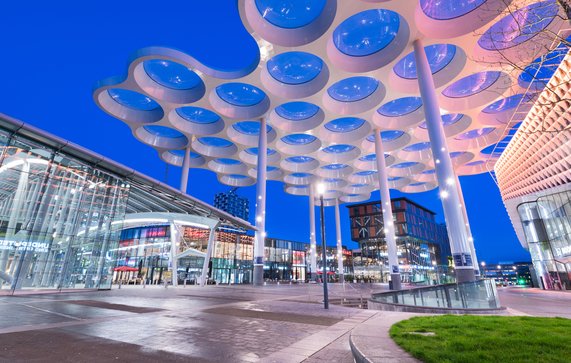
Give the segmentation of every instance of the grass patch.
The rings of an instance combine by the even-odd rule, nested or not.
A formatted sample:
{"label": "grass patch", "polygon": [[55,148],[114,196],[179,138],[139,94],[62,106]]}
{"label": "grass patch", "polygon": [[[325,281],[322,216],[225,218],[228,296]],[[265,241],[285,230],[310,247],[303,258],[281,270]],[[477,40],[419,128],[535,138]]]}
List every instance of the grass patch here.
{"label": "grass patch", "polygon": [[[475,362],[519,362],[571,362],[571,320],[560,318],[544,318],[528,317],[449,315],[440,316],[416,317],[402,321],[393,325],[390,330],[390,336],[397,344],[418,359],[428,363],[433,362],[460,362],[464,363]],[[435,335],[417,333],[431,332]]]}

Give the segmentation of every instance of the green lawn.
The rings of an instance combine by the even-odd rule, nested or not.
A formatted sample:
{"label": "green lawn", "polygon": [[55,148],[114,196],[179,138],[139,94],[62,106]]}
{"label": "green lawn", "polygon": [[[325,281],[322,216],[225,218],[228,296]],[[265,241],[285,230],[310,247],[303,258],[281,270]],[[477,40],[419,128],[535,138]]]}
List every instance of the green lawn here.
{"label": "green lawn", "polygon": [[547,318],[500,316],[466,316],[444,315],[440,316],[416,317],[402,321],[392,326],[390,330],[390,335],[397,344],[417,358],[425,362],[492,362],[496,363],[515,362],[571,362],[571,320],[560,318]]}

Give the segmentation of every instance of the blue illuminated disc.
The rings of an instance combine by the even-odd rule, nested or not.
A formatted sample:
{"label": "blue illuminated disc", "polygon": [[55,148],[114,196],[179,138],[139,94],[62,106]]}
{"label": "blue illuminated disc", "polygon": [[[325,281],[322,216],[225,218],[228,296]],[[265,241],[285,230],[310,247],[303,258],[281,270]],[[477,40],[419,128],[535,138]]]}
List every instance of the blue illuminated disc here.
{"label": "blue illuminated disc", "polygon": [[227,176],[231,177],[229,178],[241,180],[244,179],[248,178],[248,176],[237,174],[231,174]]}
{"label": "blue illuminated disc", "polygon": [[485,0],[420,0],[420,7],[427,16],[436,20],[447,20],[456,18],[465,15],[474,10],[487,1]]}
{"label": "blue illuminated disc", "polygon": [[403,179],[402,177],[389,177],[387,180],[390,182],[397,181]]}
{"label": "blue illuminated disc", "polygon": [[254,0],[258,11],[264,19],[275,26],[286,29],[300,28],[309,25],[320,16],[326,4],[326,0]]}
{"label": "blue illuminated disc", "polygon": [[380,107],[377,111],[380,115],[391,117],[396,117],[405,115],[417,110],[422,106],[422,99],[419,97],[404,97],[388,102]]}
{"label": "blue illuminated disc", "polygon": [[335,183],[343,181],[341,180],[343,179],[335,178],[325,178],[324,181],[328,183]]}
{"label": "blue illuminated disc", "polygon": [[414,186],[421,186],[427,184],[424,182],[414,182],[416,183],[412,183],[408,186],[416,187]]}
{"label": "blue illuminated disc", "polygon": [[199,107],[187,106],[185,107],[181,107],[176,109],[176,113],[181,117],[188,121],[193,122],[199,124],[209,124],[217,122],[220,118],[217,114],[207,109],[201,108]]}
{"label": "blue illuminated disc", "polygon": [[270,75],[279,82],[292,85],[297,85],[309,82],[317,77],[322,70],[323,66],[322,60],[318,57],[312,54],[304,52],[293,51],[279,54],[271,58],[267,63],[267,68]]}
{"label": "blue illuminated disc", "polygon": [[475,161],[467,163],[466,166],[476,166],[481,165],[485,163],[485,161],[481,160],[477,161]]}
{"label": "blue illuminated disc", "polygon": [[[450,126],[456,123],[461,120],[464,115],[462,114],[447,114],[441,116],[443,126],[446,127]],[[419,125],[420,128],[425,129],[427,128],[426,120]]]}
{"label": "blue illuminated disc", "polygon": [[296,173],[292,173],[291,175],[292,177],[301,178],[306,178],[312,176],[312,174],[300,172]]}
{"label": "blue illuminated disc", "polygon": [[275,108],[276,113],[281,117],[288,120],[295,121],[299,121],[308,119],[316,115],[319,111],[319,107],[313,104],[305,102],[296,101],[283,104]]}
{"label": "blue illuminated disc", "polygon": [[[258,121],[241,121],[232,125],[233,128],[240,133],[247,135],[259,135],[260,131],[260,122]],[[272,130],[271,126],[267,125],[266,124],[266,129],[268,133]]]}
{"label": "blue illuminated disc", "polygon": [[357,194],[349,194],[346,196],[351,197],[357,197],[361,195]]}
{"label": "blue illuminated disc", "polygon": [[[180,157],[184,157],[185,155],[185,150],[170,150],[169,153],[175,156]],[[201,155],[195,152],[190,151],[190,158],[192,158],[192,159],[200,157]]]}
{"label": "blue illuminated disc", "polygon": [[497,101],[489,105],[481,111],[484,113],[491,114],[498,113],[515,108],[520,104],[520,102],[524,103],[530,100],[534,96],[526,96],[526,94],[517,94]]}
{"label": "blue illuminated disc", "polygon": [[415,166],[419,164],[418,162],[404,162],[402,163],[396,164],[391,166],[391,168],[401,169],[408,168]]}
{"label": "blue illuminated disc", "polygon": [[329,131],[342,133],[349,132],[353,131],[361,127],[366,122],[363,119],[354,117],[344,117],[340,118],[330,121],[323,126]]}
{"label": "blue illuminated disc", "polygon": [[270,172],[278,170],[279,168],[275,166],[267,166],[266,168],[267,172]]}
{"label": "blue illuminated disc", "polygon": [[[253,155],[258,155],[258,148],[256,147],[252,147],[254,148],[245,149],[246,153]],[[267,148],[267,154],[268,156],[276,154],[276,150],[269,148]]]}
{"label": "blue illuminated disc", "polygon": [[430,169],[432,170],[426,170],[422,172],[422,174],[429,175],[435,174],[436,172],[436,170],[434,169]]}
{"label": "blue illuminated disc", "polygon": [[481,153],[488,155],[492,154],[497,147],[497,144],[493,144],[481,150]]}
{"label": "blue illuminated disc", "polygon": [[409,152],[413,152],[425,150],[430,148],[430,142],[420,142],[403,148],[403,150]]}
{"label": "blue illuminated disc", "polygon": [[529,66],[524,69],[518,78],[519,85],[523,88],[528,88],[533,91],[539,91],[543,89],[555,72],[555,71],[566,55],[569,49],[563,42],[560,46],[543,57],[540,57],[534,60]]}
{"label": "blue illuminated disc", "polygon": [[171,138],[178,138],[185,137],[182,133],[174,129],[167,127],[150,125],[152,126],[144,126],[144,129],[151,134],[158,137]]}
{"label": "blue illuminated disc", "polygon": [[520,8],[509,14],[496,23],[483,34],[477,42],[483,49],[494,51],[507,49],[518,45],[530,39],[543,30],[550,24],[558,12],[559,6],[556,0],[549,0],[534,3],[524,8]]}
{"label": "blue illuminated disc", "polygon": [[376,154],[372,153],[374,154],[370,154],[360,157],[359,160],[362,161],[368,162],[375,161],[376,161]]}
{"label": "blue illuminated disc", "polygon": [[485,71],[483,72],[479,72],[463,78],[455,82],[443,90],[442,94],[447,97],[452,98],[456,98],[467,97],[481,92],[492,86],[499,78],[502,72],[496,71]]}
{"label": "blue illuminated disc", "polygon": [[216,137],[202,137],[197,139],[200,143],[206,146],[223,148],[233,146],[233,143],[225,139]]}
{"label": "blue illuminated disc", "polygon": [[288,162],[297,163],[305,163],[314,161],[315,159],[311,157],[305,156],[294,156],[284,159]]}
{"label": "blue illuminated disc", "polygon": [[449,154],[451,159],[459,157],[468,153],[466,152],[456,151],[458,152],[452,152]]}
{"label": "blue illuminated disc", "polygon": [[351,145],[339,144],[335,145],[332,145],[324,148],[321,150],[327,153],[336,153],[334,154],[349,152],[355,149],[355,147]]}
{"label": "blue illuminated disc", "polygon": [[[389,130],[385,131],[381,131],[381,138],[383,142],[387,142],[395,140],[399,138],[403,135],[404,135],[404,131],[396,130]],[[375,138],[374,134],[367,136],[367,141],[375,143]]]}
{"label": "blue illuminated disc", "polygon": [[304,145],[309,144],[313,142],[317,139],[315,136],[306,134],[293,134],[282,137],[281,139],[284,143],[292,145]]}
{"label": "blue illuminated disc", "polygon": [[377,172],[373,170],[369,170],[367,171],[363,171],[355,173],[355,175],[360,176],[368,176],[374,174],[378,173]]}
{"label": "blue illuminated disc", "polygon": [[322,165],[322,169],[331,170],[338,170],[343,169],[349,166],[345,164],[341,164],[337,163],[335,164],[331,164],[323,166]]}
{"label": "blue illuminated disc", "polygon": [[142,94],[133,91],[122,89],[116,88],[114,89],[108,89],[108,93],[111,98],[116,102],[123,106],[136,110],[143,111],[150,111],[160,107],[159,104],[150,98]]}
{"label": "blue illuminated disc", "polygon": [[457,136],[456,137],[457,140],[467,140],[476,138],[487,135],[497,129],[493,127],[487,127],[485,128],[477,129],[466,132],[461,134]]}
{"label": "blue illuminated disc", "polygon": [[327,91],[330,97],[341,102],[354,102],[362,100],[368,97],[376,91],[379,85],[379,81],[371,77],[359,76],[355,77],[352,77],[341,80],[329,87]]}
{"label": "blue illuminated disc", "polygon": [[395,38],[398,33],[400,25],[399,15],[393,11],[382,9],[371,9],[356,14],[343,21],[333,32],[333,42],[337,49],[343,53],[354,57],[367,56],[379,52],[390,44]]}
{"label": "blue illuminated disc", "polygon": [[350,185],[350,187],[357,188],[361,188],[367,186],[367,184],[359,183],[354,184]]}
{"label": "blue illuminated disc", "polygon": [[145,71],[150,78],[157,83],[165,87],[177,90],[187,90],[202,86],[202,80],[197,74],[185,66],[178,63],[166,60],[155,59],[143,61],[143,66]]}
{"label": "blue illuminated disc", "polygon": [[228,83],[217,86],[216,93],[221,99],[229,104],[236,106],[247,107],[253,106],[258,104],[264,100],[266,96],[262,90],[252,85],[241,83]]}
{"label": "blue illuminated disc", "polygon": [[[456,51],[456,46],[447,44],[434,44],[424,48],[429,64],[432,73],[434,74],[445,68],[454,58]],[[396,74],[402,78],[409,79],[416,79],[417,75],[416,62],[414,56],[414,52],[411,52],[396,64],[393,69]]]}
{"label": "blue illuminated disc", "polygon": [[219,164],[228,165],[238,165],[243,164],[239,161],[234,159],[224,158],[219,158],[214,160]]}

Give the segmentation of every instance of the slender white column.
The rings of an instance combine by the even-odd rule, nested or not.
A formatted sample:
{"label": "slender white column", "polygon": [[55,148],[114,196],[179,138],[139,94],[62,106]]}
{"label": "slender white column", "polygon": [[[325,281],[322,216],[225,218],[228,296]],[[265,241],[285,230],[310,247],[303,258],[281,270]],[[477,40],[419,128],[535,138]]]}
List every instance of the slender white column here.
{"label": "slender white column", "polygon": [[257,170],[257,182],[256,205],[256,224],[257,230],[255,233],[254,256],[254,270],[253,283],[258,286],[263,285],[264,247],[266,233],[265,229],[266,209],[266,186],[267,164],[267,143],[266,118],[261,118],[260,124]]}
{"label": "slender white column", "polygon": [[376,128],[375,133],[375,150],[378,173],[381,209],[383,218],[384,231],[387,248],[388,260],[393,290],[401,290],[401,276],[400,276],[394,225],[392,208],[388,183],[388,177],[386,169],[386,164],[382,140],[380,130]]}
{"label": "slender white column", "polygon": [[177,229],[174,223],[174,221],[170,221],[171,243],[171,250],[170,250],[172,282],[172,286],[178,286],[178,260],[177,262],[178,248],[179,234]]}
{"label": "slender white column", "polygon": [[442,202],[455,265],[457,282],[475,281],[474,269],[462,210],[464,207],[460,201],[457,180],[450,157],[442,124],[440,110],[438,103],[431,71],[422,42],[418,39],[413,42],[419,86],[424,109],[428,133],[435,165],[436,174],[439,186],[440,195]]}
{"label": "slender white column", "polygon": [[186,194],[187,190],[188,181],[190,164],[190,154],[191,150],[190,146],[185,149],[184,159],[183,160],[181,174],[180,186],[180,190],[181,192]]}
{"label": "slender white column", "polygon": [[342,251],[342,240],[341,231],[340,218],[339,201],[337,197],[335,200],[335,216],[336,230],[337,246],[337,250],[338,272],[339,282],[344,282],[343,254]]}
{"label": "slender white column", "polygon": [[475,250],[474,242],[468,217],[462,189],[458,176],[456,176],[460,201],[464,208],[462,208],[466,230],[469,245],[472,258],[472,263],[474,271],[475,276],[480,276],[479,264]]}
{"label": "slender white column", "polygon": [[215,238],[215,233],[217,226],[218,228],[219,223],[218,223],[210,229],[209,237],[208,242],[206,254],[203,265],[200,282],[201,286],[205,286],[207,283],[209,264],[211,258],[212,252],[214,248],[214,244],[216,243]]}
{"label": "slender white column", "polygon": [[315,209],[315,191],[313,185],[309,185],[309,208],[310,230],[310,266],[311,272],[310,279],[314,281],[317,277],[317,262],[316,239],[316,232]]}

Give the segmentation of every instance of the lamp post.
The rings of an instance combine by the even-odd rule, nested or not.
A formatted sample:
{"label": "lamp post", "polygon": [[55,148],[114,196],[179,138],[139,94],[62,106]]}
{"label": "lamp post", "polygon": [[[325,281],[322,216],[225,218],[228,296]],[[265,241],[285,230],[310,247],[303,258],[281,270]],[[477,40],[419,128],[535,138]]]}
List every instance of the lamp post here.
{"label": "lamp post", "polygon": [[438,265],[436,261],[432,261],[433,268],[434,268],[437,279],[436,280],[437,284],[440,285],[440,282],[439,269]]}
{"label": "lamp post", "polygon": [[485,278],[486,277],[485,272],[485,268],[486,264],[485,261],[482,261],[481,264],[481,274],[482,278]]}
{"label": "lamp post", "polygon": [[322,250],[322,267],[323,271],[322,276],[323,280],[324,302],[324,310],[329,308],[328,294],[326,265],[327,264],[326,255],[326,241],[325,234],[324,211],[324,207],[323,196],[325,192],[325,186],[322,182],[317,185],[317,191],[319,195],[320,199],[320,210],[321,228]]}

